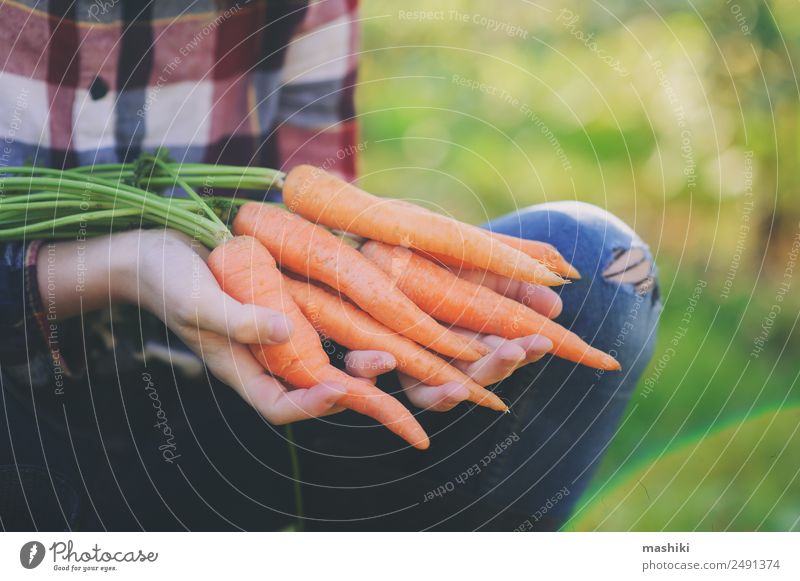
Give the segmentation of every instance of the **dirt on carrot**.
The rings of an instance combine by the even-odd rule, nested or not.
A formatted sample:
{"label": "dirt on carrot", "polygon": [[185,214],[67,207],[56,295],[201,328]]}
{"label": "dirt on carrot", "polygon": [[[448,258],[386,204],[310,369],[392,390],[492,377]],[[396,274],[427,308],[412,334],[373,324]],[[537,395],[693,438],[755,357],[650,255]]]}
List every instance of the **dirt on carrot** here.
{"label": "dirt on carrot", "polygon": [[503,296],[485,287],[466,280],[407,249],[371,241],[362,246],[361,252],[388,274],[401,290],[423,309],[439,320],[479,332],[497,335],[509,339],[535,334],[540,334],[550,339],[554,346],[552,352],[557,356],[589,366],[609,370],[617,370],[621,367],[614,358],[590,346],[577,336],[560,325],[518,302]]}
{"label": "dirt on carrot", "polygon": [[395,287],[384,273],[356,250],[323,228],[275,206],[249,202],[240,208],[233,224],[234,233],[254,236],[269,250],[283,268],[296,273],[307,279],[320,281],[342,293],[384,325],[424,346],[449,357],[470,361],[475,361],[490,351],[488,347],[477,341],[471,341],[442,326]]}
{"label": "dirt on carrot", "polygon": [[[492,232],[487,232],[491,236],[542,262],[553,272],[563,277],[576,280],[581,278],[579,271],[565,259],[557,249],[548,243],[532,240],[527,240]],[[454,269],[473,270],[480,270],[476,266],[465,261],[456,259],[442,254],[417,251],[420,255],[438,264],[442,264]]]}
{"label": "dirt on carrot", "polygon": [[292,169],[287,176],[283,190],[284,202],[289,210],[297,213],[316,223],[378,241],[444,255],[511,278],[544,285],[559,285],[565,283],[562,278],[548,269],[543,263],[491,236],[487,232],[407,202],[376,197],[318,168],[302,165]]}
{"label": "dirt on carrot", "polygon": [[339,400],[339,404],[375,419],[418,449],[429,448],[429,439],[415,418],[399,401],[367,382],[352,377],[331,365],[322,347],[319,336],[294,302],[284,284],[284,279],[270,253],[255,238],[238,236],[213,250],[208,259],[210,269],[225,292],[242,303],[264,306],[284,313],[292,323],[294,330],[289,342],[272,345],[250,345],[251,350],[262,365],[272,374],[299,388],[309,388],[320,383],[339,383],[348,392]]}
{"label": "dirt on carrot", "polygon": [[303,313],[319,334],[349,349],[356,350],[369,350],[373,349],[390,353],[396,358],[398,370],[426,384],[435,386],[453,382],[465,385],[470,393],[469,401],[499,411],[507,411],[508,406],[492,392],[479,385],[462,372],[409,339],[396,333],[350,303],[313,284],[287,278],[286,285],[293,298]]}

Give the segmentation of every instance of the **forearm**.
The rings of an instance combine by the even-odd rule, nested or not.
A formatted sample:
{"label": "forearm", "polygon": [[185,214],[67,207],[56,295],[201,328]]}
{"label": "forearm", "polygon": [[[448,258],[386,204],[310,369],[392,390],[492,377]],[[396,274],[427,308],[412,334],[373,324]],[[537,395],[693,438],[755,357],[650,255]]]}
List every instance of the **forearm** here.
{"label": "forearm", "polygon": [[113,302],[125,302],[130,295],[129,288],[132,283],[131,266],[135,258],[137,248],[133,231],[81,241],[61,241],[45,243],[40,250],[37,265],[37,280],[43,307],[49,319],[66,319],[75,315],[101,308]]}

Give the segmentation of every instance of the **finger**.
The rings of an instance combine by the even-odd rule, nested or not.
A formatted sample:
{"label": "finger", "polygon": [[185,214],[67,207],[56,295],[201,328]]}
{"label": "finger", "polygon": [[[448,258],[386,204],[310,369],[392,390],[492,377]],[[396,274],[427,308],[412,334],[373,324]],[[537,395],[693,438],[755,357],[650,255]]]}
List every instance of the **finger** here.
{"label": "finger", "polygon": [[164,241],[166,245],[172,240],[181,242],[206,261],[211,251],[196,238],[179,231],[167,229],[163,230]]}
{"label": "finger", "polygon": [[[478,341],[483,343],[491,348],[498,346],[493,339],[494,336],[484,334],[484,333],[461,327],[453,326],[448,329],[470,341]],[[495,338],[501,342],[505,340],[500,337]]]}
{"label": "finger", "polygon": [[531,335],[513,340],[513,342],[521,347],[525,351],[526,355],[522,365],[525,365],[539,360],[546,354],[552,350],[553,344],[549,338],[541,335]]}
{"label": "finger", "polygon": [[498,349],[500,347],[510,341],[508,340],[496,335],[484,335],[481,339],[484,343],[494,350]]}
{"label": "finger", "polygon": [[333,405],[329,410],[315,417],[324,417],[336,414],[346,410],[347,408],[343,406],[337,405]]}
{"label": "finger", "polygon": [[500,294],[524,304],[530,308],[549,318],[555,318],[560,314],[563,308],[563,304],[559,295],[548,287],[510,279],[492,272],[476,270],[462,270],[457,272],[458,276],[464,279],[491,289]]}
{"label": "finger", "polygon": [[343,386],[323,384],[307,389],[289,391],[276,379],[266,374],[261,366],[246,346],[231,342],[226,338],[207,334],[200,339],[199,352],[209,369],[218,379],[231,387],[269,422],[277,425],[330,414],[338,411],[336,404],[345,392]]}
{"label": "finger", "polygon": [[[518,345],[525,351],[525,358],[516,365],[519,367],[537,361],[553,349],[553,344],[551,340],[542,335],[531,335],[511,340],[508,340],[498,336],[492,335],[482,335],[476,332],[456,327],[450,329],[470,339],[478,339],[490,347],[496,350],[504,344],[511,343]],[[463,371],[469,370],[471,363],[460,361],[456,361],[453,363]]]}
{"label": "finger", "polygon": [[515,369],[525,361],[527,354],[525,349],[513,341],[509,341],[495,336],[486,336],[484,342],[495,347],[493,351],[479,360],[471,363],[456,361],[452,362],[480,385],[490,385],[508,377]]}
{"label": "finger", "polygon": [[449,330],[471,341],[476,340],[483,340],[484,336],[483,334],[463,327],[455,326],[451,326]]}
{"label": "finger", "polygon": [[[272,377],[265,375],[261,375],[264,379],[272,381],[254,382],[248,389],[257,410],[272,424],[279,425],[312,418],[326,416],[342,410],[341,406],[337,408],[336,404],[346,392],[345,387],[338,384],[320,384],[308,389],[297,389],[288,391]],[[274,389],[275,382],[279,385],[279,390]]]}
{"label": "finger", "polygon": [[275,344],[287,342],[293,330],[291,322],[285,315],[275,310],[255,305],[242,304],[223,292],[212,276],[210,280],[201,280],[202,289],[195,304],[195,316],[199,327],[217,334],[229,337],[239,344]]}
{"label": "finger", "polygon": [[395,369],[396,365],[396,359],[390,353],[374,350],[358,350],[348,352],[345,357],[346,371],[352,376],[361,378],[370,379],[374,378],[382,374]]}
{"label": "finger", "polygon": [[547,317],[553,319],[557,317],[561,314],[563,307],[563,303],[561,298],[555,291],[548,287],[539,285],[529,284],[531,283],[521,283],[515,299],[519,302]]}
{"label": "finger", "polygon": [[399,379],[409,399],[414,406],[432,411],[444,412],[450,410],[469,397],[469,391],[464,385],[457,383],[449,383],[439,386],[428,386],[400,372]]}

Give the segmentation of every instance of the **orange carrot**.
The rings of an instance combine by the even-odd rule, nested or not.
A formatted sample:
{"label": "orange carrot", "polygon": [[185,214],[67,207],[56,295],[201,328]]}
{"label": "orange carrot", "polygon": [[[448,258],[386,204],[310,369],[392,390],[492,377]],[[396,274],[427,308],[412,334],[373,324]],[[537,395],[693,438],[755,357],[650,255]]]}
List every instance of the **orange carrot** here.
{"label": "orange carrot", "polygon": [[417,448],[426,449],[429,445],[428,437],[413,415],[398,401],[369,383],[352,377],[330,365],[317,334],[311,324],[305,319],[283,284],[283,277],[270,253],[254,238],[239,236],[216,248],[209,256],[208,266],[225,292],[240,302],[268,307],[284,313],[292,323],[294,330],[289,342],[273,345],[251,345],[250,349],[262,365],[272,374],[282,378],[296,388],[309,388],[322,382],[335,382],[345,387],[347,393],[339,400],[339,404],[375,419]]}
{"label": "orange carrot", "polygon": [[[575,279],[581,279],[580,272],[562,256],[554,246],[544,242],[523,239],[498,233],[486,232],[491,236],[509,245],[542,262],[552,271],[564,277]],[[459,260],[445,255],[420,251],[419,254],[435,262],[455,268],[471,270],[477,267],[463,260]]]}
{"label": "orange carrot", "polygon": [[560,357],[590,366],[607,370],[621,369],[619,363],[612,357],[590,346],[573,333],[522,304],[499,294],[486,287],[468,281],[406,249],[369,241],[360,250],[385,272],[390,273],[396,285],[424,310],[437,319],[480,332],[498,335],[510,339],[535,334],[544,335],[554,343],[553,353]]}
{"label": "orange carrot", "polygon": [[358,308],[321,288],[308,283],[286,278],[285,283],[292,297],[307,319],[322,337],[327,337],[349,349],[358,350],[375,349],[393,354],[397,362],[397,369],[429,385],[442,385],[449,382],[455,382],[465,385],[470,391],[469,401],[500,411],[507,411],[508,406],[492,392],[479,385],[459,370],[407,338],[397,334]]}
{"label": "orange carrot", "polygon": [[563,284],[563,279],[552,272],[541,262],[491,236],[485,231],[409,203],[376,197],[318,168],[301,164],[292,169],[287,175],[283,189],[284,202],[289,210],[297,213],[312,221],[340,230],[387,243],[442,254],[511,278],[539,284],[552,285]]}
{"label": "orange carrot", "polygon": [[419,343],[447,356],[474,362],[490,350],[479,341],[471,341],[441,326],[396,288],[385,274],[356,250],[326,230],[282,209],[265,204],[247,203],[240,208],[234,222],[234,233],[255,236],[284,268],[302,275],[308,279],[318,280],[340,291],[383,324]]}
{"label": "orange carrot", "polygon": [[576,280],[581,278],[579,271],[567,261],[561,253],[552,245],[544,242],[519,238],[517,237],[493,232],[488,233],[493,237],[508,245],[517,249],[531,257],[537,259],[543,263],[554,272],[562,276]]}

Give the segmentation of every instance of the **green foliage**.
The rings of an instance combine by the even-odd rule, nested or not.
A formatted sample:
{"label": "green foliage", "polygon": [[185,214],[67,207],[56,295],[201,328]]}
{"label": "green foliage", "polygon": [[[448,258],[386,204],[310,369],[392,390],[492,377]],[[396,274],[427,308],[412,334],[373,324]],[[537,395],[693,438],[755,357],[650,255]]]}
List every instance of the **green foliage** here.
{"label": "green foliage", "polygon": [[800,483],[797,479],[800,453],[800,407],[768,411],[729,422],[727,427],[687,442],[680,447],[660,454],[620,480],[617,485],[589,492],[564,530],[619,530],[636,529],[682,531],[690,530],[733,531],[773,531],[800,530]]}
{"label": "green foliage", "polygon": [[[763,322],[775,303],[769,288],[752,295],[738,294],[725,299],[710,285],[701,292],[688,325],[684,320],[698,281],[705,280],[700,272],[696,278],[677,277],[665,304],[655,356],[630,404],[623,428],[611,446],[583,502],[591,504],[579,511],[571,526],[609,530],[711,529],[716,528],[785,530],[787,521],[799,518],[797,488],[800,483],[800,437],[795,430],[800,406],[799,367],[790,363],[799,346],[794,329],[797,322],[798,300],[784,306],[792,314],[776,319],[762,351],[754,350],[756,338],[761,335]],[[795,409],[764,435],[771,447],[787,445],[790,449],[765,473],[761,468],[766,452],[757,445],[761,423],[755,422],[742,434],[719,435],[724,428],[742,423],[766,410]],[[625,509],[597,518],[597,506],[615,504],[646,473],[645,486],[653,499],[650,481],[658,492],[664,487],[658,510],[652,513],[648,498],[625,499]],[[691,521],[693,515],[707,515],[691,502],[676,520],[664,519],[665,503],[680,506],[697,485],[703,501],[718,500],[706,518]],[[689,462],[675,482],[658,484],[659,476],[674,470],[677,460]],[[794,501],[770,495],[779,482],[794,492]],[[708,478],[704,473],[724,453],[725,459]],[[747,512],[737,513],[746,500]],[[745,478],[752,488],[740,483]]]}
{"label": "green foliage", "polygon": [[[731,480],[736,457],[766,453],[739,436],[724,440],[721,428],[754,417],[745,433],[752,436],[763,429],[772,445],[791,438],[792,415],[766,430],[761,411],[798,403],[796,325],[800,302],[791,292],[777,300],[781,283],[798,284],[791,262],[792,241],[800,234],[800,180],[797,176],[800,101],[795,63],[800,61],[800,12],[791,0],[722,2],[671,0],[654,4],[625,2],[533,4],[516,0],[500,3],[454,0],[434,3],[374,1],[363,4],[363,50],[357,99],[365,150],[360,167],[364,186],[375,192],[421,200],[462,220],[478,223],[524,206],[554,199],[579,199],[608,208],[637,229],[657,255],[665,304],[656,354],[629,409],[625,425],[611,447],[587,497],[595,499],[577,521],[582,528],[597,526],[597,507],[617,503],[636,473],[652,465],[655,475],[673,470],[675,459],[689,457],[689,468],[664,491],[657,507],[627,502],[601,525],[610,529],[711,528],[718,527],[784,529],[797,522],[798,503],[778,502],[778,489],[797,480],[800,454],[785,455],[767,470],[762,458],[744,464],[744,475]],[[683,324],[689,298],[700,280],[706,282],[689,326],[666,364],[658,364]],[[664,514],[682,505],[697,484],[704,499],[720,497],[708,519],[692,500],[668,526]],[[753,356],[755,342],[779,299],[781,310],[772,323],[762,351]],[[704,470],[721,454],[721,442],[731,443],[715,478],[703,479]],[[764,476],[761,486],[726,486],[729,481],[757,483]],[[414,11],[438,11],[422,20]]]}

